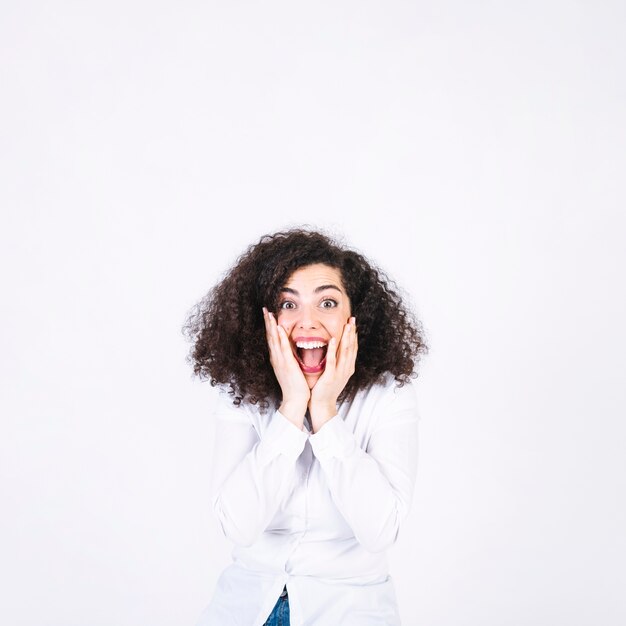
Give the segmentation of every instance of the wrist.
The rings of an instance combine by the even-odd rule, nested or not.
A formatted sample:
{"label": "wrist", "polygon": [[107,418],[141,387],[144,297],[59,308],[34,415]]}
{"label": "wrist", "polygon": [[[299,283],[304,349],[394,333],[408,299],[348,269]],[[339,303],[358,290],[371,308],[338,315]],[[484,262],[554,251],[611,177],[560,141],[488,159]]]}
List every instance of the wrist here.
{"label": "wrist", "polygon": [[309,406],[312,421],[321,425],[322,424],[329,420],[337,414],[336,402],[312,403]]}
{"label": "wrist", "polygon": [[307,407],[306,403],[294,401],[283,401],[280,406],[279,411],[283,416],[300,428],[302,428]]}

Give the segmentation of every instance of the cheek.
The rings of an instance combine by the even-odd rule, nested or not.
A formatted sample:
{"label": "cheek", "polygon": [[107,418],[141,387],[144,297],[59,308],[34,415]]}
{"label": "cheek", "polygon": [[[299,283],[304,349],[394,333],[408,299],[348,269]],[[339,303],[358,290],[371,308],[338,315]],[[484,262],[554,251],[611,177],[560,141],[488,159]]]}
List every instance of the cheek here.
{"label": "cheek", "polygon": [[342,315],[336,319],[333,325],[333,329],[332,334],[338,341],[341,339],[345,325],[350,317]]}
{"label": "cheek", "polygon": [[289,318],[288,314],[281,314],[279,313],[276,317],[277,324],[281,326],[289,333],[293,325],[293,323]]}

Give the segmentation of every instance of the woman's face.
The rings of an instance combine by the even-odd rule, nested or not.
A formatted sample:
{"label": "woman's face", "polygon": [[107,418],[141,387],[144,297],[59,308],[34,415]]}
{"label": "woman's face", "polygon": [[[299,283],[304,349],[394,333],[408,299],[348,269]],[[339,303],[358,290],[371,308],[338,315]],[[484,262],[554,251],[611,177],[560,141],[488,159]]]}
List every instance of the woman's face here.
{"label": "woman's face", "polygon": [[339,270],[324,264],[314,264],[297,269],[287,280],[280,293],[276,315],[278,323],[286,330],[293,351],[311,389],[324,371],[327,345],[331,338],[335,336],[338,347],[344,327],[351,315],[350,301],[343,285],[341,274]]}

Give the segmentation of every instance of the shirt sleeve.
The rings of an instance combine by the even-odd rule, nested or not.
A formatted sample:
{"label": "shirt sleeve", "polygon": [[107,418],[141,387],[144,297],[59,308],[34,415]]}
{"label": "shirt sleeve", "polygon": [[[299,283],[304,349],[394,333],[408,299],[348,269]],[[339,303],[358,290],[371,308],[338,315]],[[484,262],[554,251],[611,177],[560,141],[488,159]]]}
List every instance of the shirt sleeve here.
{"label": "shirt sleeve", "polygon": [[417,471],[418,415],[415,391],[410,382],[401,387],[393,389],[377,406],[374,418],[375,425],[365,450],[360,447],[354,435],[341,417],[337,415],[324,424],[317,433],[309,436],[310,444],[323,470],[335,504],[352,529],[357,539],[367,551],[376,552],[385,550],[396,541],[401,523],[409,512]]}
{"label": "shirt sleeve", "polygon": [[215,435],[212,462],[211,496],[212,506],[225,536],[238,545],[247,546],[253,544],[267,526],[276,512],[292,479],[297,459],[301,453],[308,437],[306,430],[301,430],[279,412],[275,413],[262,437],[258,433],[246,408],[233,406],[231,397],[224,393],[219,398],[215,414]]}

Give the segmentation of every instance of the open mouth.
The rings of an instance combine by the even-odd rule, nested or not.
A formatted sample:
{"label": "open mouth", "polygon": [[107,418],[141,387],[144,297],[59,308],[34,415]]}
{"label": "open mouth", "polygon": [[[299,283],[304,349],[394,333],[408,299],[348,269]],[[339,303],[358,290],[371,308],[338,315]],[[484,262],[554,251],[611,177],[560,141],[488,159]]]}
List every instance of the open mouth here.
{"label": "open mouth", "polygon": [[303,372],[308,373],[318,373],[324,370],[326,362],[327,342],[320,338],[296,338],[296,357]]}

